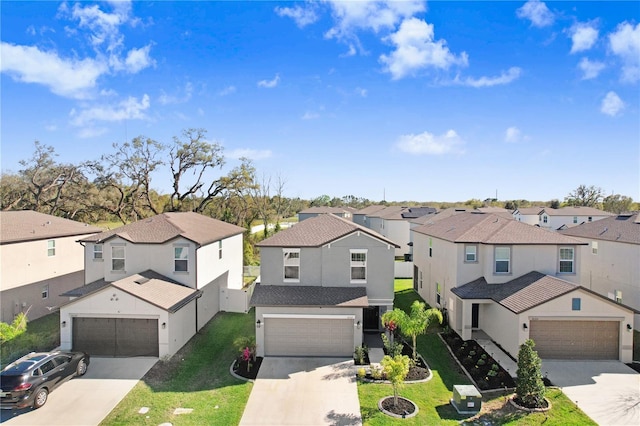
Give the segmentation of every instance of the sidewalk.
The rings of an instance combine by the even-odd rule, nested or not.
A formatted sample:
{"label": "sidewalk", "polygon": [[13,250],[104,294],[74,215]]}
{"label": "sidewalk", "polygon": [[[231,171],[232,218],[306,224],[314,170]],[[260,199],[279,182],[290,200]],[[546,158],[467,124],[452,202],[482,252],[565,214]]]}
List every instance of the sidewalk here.
{"label": "sidewalk", "polygon": [[484,331],[478,330],[474,330],[472,333],[472,339],[476,341],[490,355],[514,378],[516,379],[517,363],[499,347],[498,347]]}

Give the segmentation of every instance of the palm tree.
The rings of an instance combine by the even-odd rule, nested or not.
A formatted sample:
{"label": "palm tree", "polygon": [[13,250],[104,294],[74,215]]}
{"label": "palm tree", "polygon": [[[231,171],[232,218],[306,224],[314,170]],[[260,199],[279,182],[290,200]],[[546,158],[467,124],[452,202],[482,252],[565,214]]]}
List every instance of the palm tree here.
{"label": "palm tree", "polygon": [[426,309],[426,304],[417,300],[415,300],[411,306],[409,314],[398,308],[394,309],[393,319],[397,322],[401,332],[406,337],[412,337],[413,360],[417,360],[417,336],[425,333],[429,326],[437,320],[440,325],[443,320],[442,312],[435,308]]}

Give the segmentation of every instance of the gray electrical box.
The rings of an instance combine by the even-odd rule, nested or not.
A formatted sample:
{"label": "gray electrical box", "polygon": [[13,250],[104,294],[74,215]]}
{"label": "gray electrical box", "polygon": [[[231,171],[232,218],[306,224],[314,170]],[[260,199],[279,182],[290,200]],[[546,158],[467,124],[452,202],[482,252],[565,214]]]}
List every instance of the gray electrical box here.
{"label": "gray electrical box", "polygon": [[482,396],[475,386],[471,385],[453,385],[453,398],[451,399],[451,403],[459,414],[475,414],[479,412],[481,408]]}

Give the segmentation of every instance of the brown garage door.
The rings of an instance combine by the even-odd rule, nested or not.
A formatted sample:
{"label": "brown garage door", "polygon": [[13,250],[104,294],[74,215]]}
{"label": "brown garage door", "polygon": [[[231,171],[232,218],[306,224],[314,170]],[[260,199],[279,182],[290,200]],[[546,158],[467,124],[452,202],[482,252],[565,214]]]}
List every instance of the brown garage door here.
{"label": "brown garage door", "polygon": [[530,325],[530,338],[534,340],[536,344],[535,348],[541,358],[552,359],[619,359],[618,347],[619,343],[619,321],[572,321],[550,320],[531,320]]}
{"label": "brown garage door", "polygon": [[158,342],[158,326],[157,319],[100,318],[73,318],[73,350],[84,351],[96,356],[114,356],[118,357],[141,356],[152,356],[157,357],[159,353]]}
{"label": "brown garage door", "polygon": [[354,349],[354,325],[352,319],[328,319],[306,318],[266,318],[264,327],[265,337],[265,355],[270,356],[334,356],[347,357],[352,356]]}

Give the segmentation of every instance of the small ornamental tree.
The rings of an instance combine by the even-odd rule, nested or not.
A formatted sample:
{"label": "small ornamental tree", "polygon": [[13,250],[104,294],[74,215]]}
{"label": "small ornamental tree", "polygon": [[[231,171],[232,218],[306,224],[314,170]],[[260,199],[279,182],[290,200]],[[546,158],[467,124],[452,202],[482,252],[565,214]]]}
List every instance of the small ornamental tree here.
{"label": "small ornamental tree", "polygon": [[233,343],[234,347],[240,352],[244,359],[245,354],[247,349],[249,354],[251,361],[255,362],[256,360],[257,347],[255,337],[253,336],[243,336],[235,339]]}
{"label": "small ornamental tree", "polygon": [[393,387],[394,397],[394,406],[398,405],[399,388],[401,387],[409,371],[410,360],[408,356],[404,355],[398,355],[393,358],[387,355],[386,355],[380,363],[387,378],[391,383]]}
{"label": "small ornamental tree", "polygon": [[535,344],[534,340],[528,339],[521,346],[518,354],[516,396],[521,403],[530,408],[544,406],[544,400],[545,388],[541,372],[541,360],[534,348]]}
{"label": "small ornamental tree", "polygon": [[411,306],[409,315],[401,309],[396,308],[383,314],[383,321],[385,320],[385,316],[389,314],[387,318],[389,322],[392,322],[400,328],[400,332],[406,337],[412,339],[413,360],[417,360],[417,336],[425,333],[429,326],[436,321],[441,324],[443,320],[442,313],[436,308],[426,309],[426,304],[417,300],[415,300]]}

